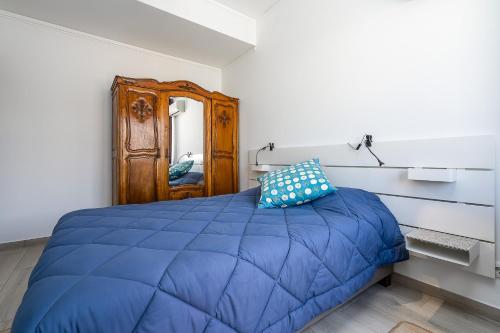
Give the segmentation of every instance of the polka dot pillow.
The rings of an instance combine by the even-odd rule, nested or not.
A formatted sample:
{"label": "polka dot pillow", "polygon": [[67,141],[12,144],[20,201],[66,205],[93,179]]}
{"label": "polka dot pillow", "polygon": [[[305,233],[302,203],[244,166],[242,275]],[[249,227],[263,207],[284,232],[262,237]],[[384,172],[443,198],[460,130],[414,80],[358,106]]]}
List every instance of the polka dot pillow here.
{"label": "polka dot pillow", "polygon": [[261,196],[258,204],[258,208],[266,208],[298,206],[327,195],[337,190],[328,180],[320,166],[319,159],[313,159],[308,161],[293,165],[289,167],[270,172],[258,178],[261,185]]}

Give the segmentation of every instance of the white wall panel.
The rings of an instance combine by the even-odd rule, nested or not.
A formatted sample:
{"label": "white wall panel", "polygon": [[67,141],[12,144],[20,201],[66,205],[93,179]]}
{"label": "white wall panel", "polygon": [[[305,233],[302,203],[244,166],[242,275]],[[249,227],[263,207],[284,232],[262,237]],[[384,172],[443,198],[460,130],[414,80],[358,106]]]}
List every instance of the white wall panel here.
{"label": "white wall panel", "polygon": [[495,208],[480,206],[413,199],[381,195],[381,199],[394,215],[400,224],[420,228],[438,231],[481,240],[488,242],[495,242]]}
{"label": "white wall panel", "polygon": [[[392,168],[335,167],[322,166],[329,180],[336,186],[359,188],[375,193],[424,198],[429,199],[486,205],[495,205],[495,171],[491,170],[457,170],[457,181],[452,183],[442,182],[438,182],[416,181],[408,179],[408,169]],[[310,147],[310,155],[316,151],[316,147]],[[280,161],[283,162],[287,159],[282,153]],[[250,178],[255,178],[258,174],[252,172]],[[260,159],[261,163],[266,164],[268,159]],[[293,157],[289,161],[296,161]],[[278,168],[281,166],[273,166],[273,168]]]}
{"label": "white wall panel", "polygon": [[[412,140],[390,141],[375,142],[372,149],[385,164],[385,167],[407,167],[448,168],[471,169],[495,169],[495,142],[493,136],[471,136],[469,137],[458,137]],[[259,162],[270,164],[280,164],[298,162],[312,158],[319,158],[322,165],[331,166],[378,166],[377,162],[364,147],[358,151],[354,150],[346,143],[330,145],[295,147],[278,147],[271,152],[267,150],[259,153]],[[254,162],[255,150],[251,150],[249,154],[249,160]],[[360,142],[351,142],[355,146]]]}
{"label": "white wall panel", "polygon": [[325,170],[328,177],[335,185],[340,186],[360,188],[376,193],[397,195],[458,202],[491,205],[495,205],[495,191],[494,182],[495,176],[494,171],[464,170],[459,170],[458,175],[457,183],[443,183],[407,180],[407,169],[365,168],[350,168],[346,167],[332,168],[327,167]]}

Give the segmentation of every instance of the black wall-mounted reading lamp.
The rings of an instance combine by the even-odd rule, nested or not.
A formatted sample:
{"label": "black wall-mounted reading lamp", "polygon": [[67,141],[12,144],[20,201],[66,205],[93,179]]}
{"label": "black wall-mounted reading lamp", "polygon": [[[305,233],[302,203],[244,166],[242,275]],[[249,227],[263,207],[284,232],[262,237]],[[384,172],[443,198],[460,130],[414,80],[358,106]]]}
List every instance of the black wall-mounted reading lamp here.
{"label": "black wall-mounted reading lamp", "polygon": [[371,154],[378,162],[380,167],[384,166],[386,164],[380,160],[377,156],[371,149],[373,145],[373,136],[368,134],[365,134],[362,139],[360,143],[355,147],[353,146],[349,143],[348,144],[352,149],[358,151],[363,145],[364,144],[365,146]]}
{"label": "black wall-mounted reading lamp", "polygon": [[185,156],[187,156],[187,158],[190,158],[193,154],[192,152],[188,152],[178,157],[177,162],[178,164],[182,157],[183,158]]}
{"label": "black wall-mounted reading lamp", "polygon": [[274,147],[274,143],[270,142],[265,146],[261,148],[257,151],[256,156],[255,165],[259,165],[258,160],[258,156],[260,152],[265,150],[268,149],[270,150],[268,151],[273,151],[275,146]]}

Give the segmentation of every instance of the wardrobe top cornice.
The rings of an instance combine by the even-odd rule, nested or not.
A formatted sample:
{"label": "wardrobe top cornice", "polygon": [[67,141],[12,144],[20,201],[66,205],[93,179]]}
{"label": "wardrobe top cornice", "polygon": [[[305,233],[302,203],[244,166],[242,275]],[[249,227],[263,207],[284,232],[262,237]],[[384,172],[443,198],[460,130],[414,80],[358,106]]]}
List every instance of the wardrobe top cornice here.
{"label": "wardrobe top cornice", "polygon": [[153,89],[161,91],[181,91],[194,93],[205,97],[222,101],[233,101],[238,102],[237,98],[230,97],[216,91],[211,92],[190,81],[184,80],[165,82],[161,82],[154,79],[138,79],[119,76],[115,76],[111,89],[114,92],[118,84],[131,85],[148,89]]}

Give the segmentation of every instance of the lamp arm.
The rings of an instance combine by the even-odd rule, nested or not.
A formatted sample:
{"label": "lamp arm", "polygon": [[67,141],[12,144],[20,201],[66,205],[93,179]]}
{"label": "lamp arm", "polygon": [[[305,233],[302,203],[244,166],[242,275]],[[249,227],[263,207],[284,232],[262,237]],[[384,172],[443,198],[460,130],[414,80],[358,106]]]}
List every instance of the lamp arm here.
{"label": "lamp arm", "polygon": [[263,147],[257,151],[256,156],[255,165],[259,165],[258,162],[258,156],[260,152],[265,150],[269,147],[268,146],[264,146],[266,147]]}
{"label": "lamp arm", "polygon": [[364,142],[367,135],[365,134],[362,138],[359,144],[355,147],[351,144],[349,143],[346,143],[354,150],[359,150],[362,146]]}
{"label": "lamp arm", "polygon": [[261,148],[257,151],[256,156],[255,165],[259,165],[258,162],[258,156],[260,152],[265,150],[269,148],[270,151],[273,151],[275,146],[273,142],[270,142],[265,146]]}
{"label": "lamp arm", "polygon": [[380,168],[381,167],[386,164],[385,163],[381,161],[378,157],[371,149],[373,145],[373,136],[368,134],[365,134],[362,138],[360,143],[355,147],[349,143],[348,144],[352,149],[358,151],[364,145],[368,150],[372,156],[376,159],[379,164]]}
{"label": "lamp arm", "polygon": [[177,159],[177,163],[179,163],[180,159],[185,156],[189,157],[188,158],[192,156],[193,155],[192,152],[188,152],[184,154],[178,157],[180,158]]}
{"label": "lamp arm", "polygon": [[368,150],[371,154],[372,155],[375,157],[378,162],[380,167],[383,167],[381,166],[385,165],[385,163],[381,161],[375,153],[371,150],[369,146],[366,146]]}

